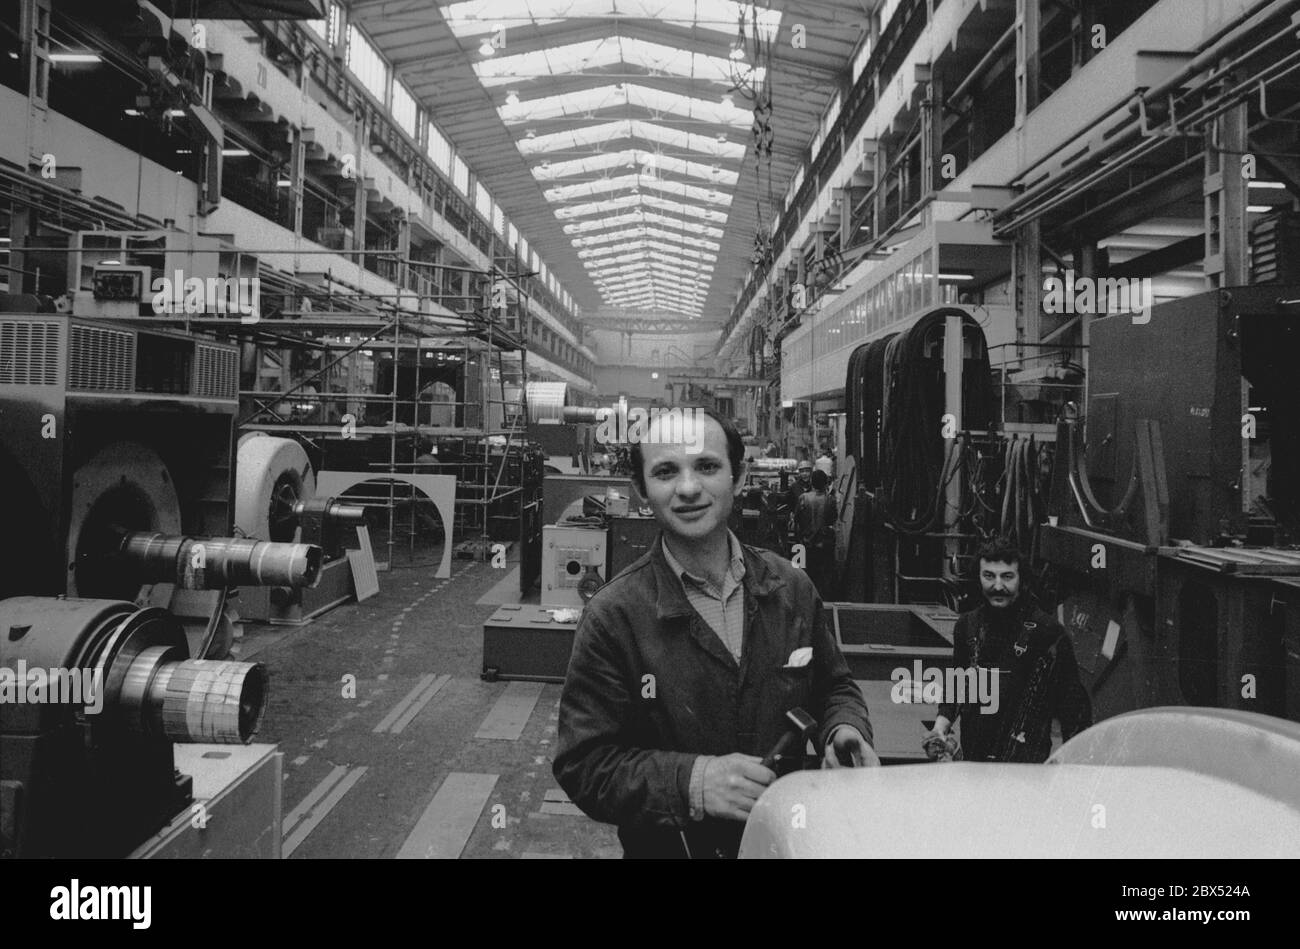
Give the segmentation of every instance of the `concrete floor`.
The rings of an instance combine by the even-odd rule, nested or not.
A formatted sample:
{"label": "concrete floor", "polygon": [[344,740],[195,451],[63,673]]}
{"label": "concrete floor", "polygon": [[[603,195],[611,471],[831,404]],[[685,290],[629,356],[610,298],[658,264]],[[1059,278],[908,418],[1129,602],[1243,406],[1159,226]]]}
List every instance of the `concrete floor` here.
{"label": "concrete floor", "polygon": [[[483,624],[496,607],[475,602],[504,578],[505,571],[485,563],[454,561],[450,580],[432,580],[434,567],[402,567],[380,574],[380,594],[364,603],[343,605],[305,627],[249,627],[239,657],[266,663],[271,680],[268,710],[255,741],[276,742],[284,755],[284,850],[287,858],[342,857],[387,858],[400,856],[614,858],[622,856],[614,828],[591,821],[564,797],[552,775],[560,685],[480,681]],[[355,697],[349,697],[345,676],[355,676]]]}

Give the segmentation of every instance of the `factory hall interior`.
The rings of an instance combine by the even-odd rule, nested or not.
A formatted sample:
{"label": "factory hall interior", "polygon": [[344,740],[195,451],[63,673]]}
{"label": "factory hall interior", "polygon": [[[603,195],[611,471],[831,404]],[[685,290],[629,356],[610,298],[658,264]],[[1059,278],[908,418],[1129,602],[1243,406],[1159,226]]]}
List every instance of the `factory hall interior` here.
{"label": "factory hall interior", "polygon": [[1300,849],[1300,0],[3,0],[0,25],[0,856],[17,859],[228,858],[1276,858]]}

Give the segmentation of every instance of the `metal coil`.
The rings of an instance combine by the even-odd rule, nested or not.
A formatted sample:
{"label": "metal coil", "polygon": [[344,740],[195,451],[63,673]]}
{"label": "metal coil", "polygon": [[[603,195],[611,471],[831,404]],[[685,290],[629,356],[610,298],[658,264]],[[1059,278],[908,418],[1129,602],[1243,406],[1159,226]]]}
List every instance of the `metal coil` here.
{"label": "metal coil", "polygon": [[146,733],[163,735],[175,742],[244,744],[249,742],[258,728],[266,705],[268,680],[265,668],[261,663],[175,659],[176,649],[164,646],[151,646],[135,655],[122,683],[119,707],[129,728]]}
{"label": "metal coil", "polygon": [[197,538],[151,532],[136,532],[125,535],[118,554],[136,573],[141,583],[172,582],[190,589],[213,589],[232,586],[271,586],[304,587],[313,585],[317,580],[323,557],[321,548],[313,545],[271,542],[229,537]]}

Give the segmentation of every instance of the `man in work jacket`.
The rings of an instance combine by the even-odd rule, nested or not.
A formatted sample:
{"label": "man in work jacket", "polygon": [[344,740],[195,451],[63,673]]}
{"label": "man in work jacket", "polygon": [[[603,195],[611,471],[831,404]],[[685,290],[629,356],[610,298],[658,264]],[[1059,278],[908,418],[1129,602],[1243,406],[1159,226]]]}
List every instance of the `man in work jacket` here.
{"label": "man in work jacket", "polygon": [[1064,742],[1093,724],[1089,694],[1083,685],[1069,635],[1055,618],[1041,610],[1022,586],[1019,550],[1007,539],[993,539],[979,553],[980,582],[984,601],[976,610],[960,615],[954,629],[954,668],[974,670],[976,682],[985,677],[979,696],[945,696],[932,732],[926,735],[922,745],[931,757],[956,754],[951,725],[961,720],[960,746],[966,761],[1045,762],[1052,751],[1052,722],[1058,722]]}
{"label": "man in work jacket", "polygon": [[731,424],[709,411],[695,414],[696,436],[672,440],[653,422],[643,442],[632,445],[633,478],[658,519],[662,534],[648,553],[604,586],[587,605],[577,630],[561,701],[555,776],[570,798],[592,818],[617,825],[626,857],[735,857],[746,819],[756,800],[777,775],[760,762],[788,729],[786,711],[801,706],[819,722],[814,745],[825,767],[878,765],[864,700],[823,618],[821,601],[807,576],[774,553],[742,545],[726,527],[733,501],[743,486],[743,442]]}

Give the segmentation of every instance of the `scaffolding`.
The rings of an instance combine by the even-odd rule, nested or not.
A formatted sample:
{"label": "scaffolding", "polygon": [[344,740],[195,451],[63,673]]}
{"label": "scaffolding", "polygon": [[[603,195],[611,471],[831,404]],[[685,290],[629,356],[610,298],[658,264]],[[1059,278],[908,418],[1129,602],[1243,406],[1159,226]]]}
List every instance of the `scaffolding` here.
{"label": "scaffolding", "polygon": [[[330,464],[341,442],[351,443],[375,483],[386,482],[383,492],[357,496],[358,501],[386,509],[388,564],[392,564],[402,534],[412,563],[422,518],[417,488],[392,476],[413,473],[454,475],[457,481],[454,524],[441,526],[461,538],[479,533],[485,558],[492,540],[519,534],[491,521],[518,521],[522,516],[522,453],[526,445],[525,387],[528,296],[520,281],[493,264],[490,270],[412,260],[395,251],[269,248],[234,252],[246,261],[259,255],[393,256],[396,267],[434,267],[480,278],[482,292],[471,295],[373,292],[328,270],[305,277],[278,270],[259,260],[255,268],[261,283],[259,315],[246,323],[234,315],[174,313],[113,317],[117,321],[207,334],[242,344],[241,377],[253,379],[251,387],[240,389],[239,434],[256,431],[297,438],[330,470],[358,470]],[[515,303],[493,307],[493,289],[504,285],[514,290]],[[152,253],[185,255],[193,249],[164,244],[151,246]],[[432,384],[438,381],[458,395],[450,399],[435,399]],[[374,441],[387,439],[387,453],[364,450]]]}

